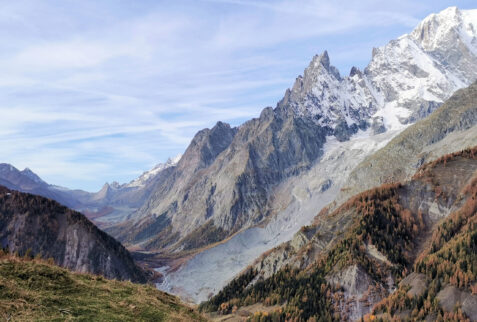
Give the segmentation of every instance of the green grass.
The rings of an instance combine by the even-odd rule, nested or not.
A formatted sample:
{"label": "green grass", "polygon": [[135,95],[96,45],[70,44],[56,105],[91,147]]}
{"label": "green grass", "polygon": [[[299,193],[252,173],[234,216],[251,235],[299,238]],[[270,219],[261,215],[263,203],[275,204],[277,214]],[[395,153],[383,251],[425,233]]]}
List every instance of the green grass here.
{"label": "green grass", "polygon": [[32,260],[11,256],[0,251],[0,320],[19,321],[153,321],[204,321],[205,319],[194,310],[184,305],[175,297],[159,291],[152,286],[106,279],[100,276],[74,273],[42,260]]}

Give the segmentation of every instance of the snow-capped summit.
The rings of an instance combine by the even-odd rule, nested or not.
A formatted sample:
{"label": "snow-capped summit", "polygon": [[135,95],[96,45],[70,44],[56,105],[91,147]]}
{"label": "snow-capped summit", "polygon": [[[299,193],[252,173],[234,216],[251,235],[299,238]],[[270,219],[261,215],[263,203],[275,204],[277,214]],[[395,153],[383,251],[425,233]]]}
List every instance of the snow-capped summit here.
{"label": "snow-capped summit", "polygon": [[477,35],[477,9],[471,10],[460,10],[456,7],[450,7],[437,14],[432,14],[425,18],[411,33],[411,37],[419,43],[424,50],[428,51],[441,50],[443,45],[446,47],[451,43],[457,41],[471,42],[475,46],[475,38]]}
{"label": "snow-capped summit", "polygon": [[150,170],[144,172],[141,176],[127,184],[126,187],[140,187],[145,185],[146,183],[160,172],[170,167],[177,165],[177,164],[180,160],[182,156],[182,154],[178,154],[178,155],[172,158],[168,158],[168,160],[164,163],[160,163],[155,166]]}
{"label": "snow-capped summit", "polygon": [[[433,14],[429,16],[420,23],[409,36],[434,58],[439,61],[451,72],[456,75],[458,79],[464,82],[476,72],[477,68],[475,57],[477,54],[477,9],[471,10],[460,10],[455,7],[451,7],[438,14]],[[464,68],[455,68],[455,65],[459,66]]]}
{"label": "snow-capped summit", "polygon": [[[429,114],[445,100],[456,90],[469,85],[476,79],[477,71],[477,45],[474,26],[477,26],[477,10],[460,10],[452,6],[437,14],[433,14],[424,19],[410,34],[406,34],[380,48],[373,51],[373,57],[365,72],[373,85],[383,96],[385,102],[378,113],[386,119],[386,126],[391,127],[417,120]],[[471,35],[464,30],[474,30]]]}
{"label": "snow-capped summit", "polygon": [[[297,115],[310,117],[317,123],[328,128],[332,131],[336,131],[335,135],[340,139],[345,140],[360,128],[364,128],[366,124],[361,121],[369,119],[376,110],[377,103],[366,78],[358,69],[354,68],[349,76],[342,78],[336,67],[332,66],[327,51],[322,54],[315,56],[305,70],[304,75],[297,78],[291,90],[287,90],[284,98],[278,105],[287,108],[291,108]],[[339,130],[343,126],[348,134]]]}
{"label": "snow-capped summit", "polygon": [[330,128],[330,134],[334,134],[339,140],[345,140],[360,129],[364,129],[370,125],[375,129],[375,120],[381,120],[385,129],[397,129],[424,117],[433,111],[457,89],[467,86],[473,82],[477,73],[477,10],[460,10],[454,6],[437,14],[433,14],[424,19],[410,34],[406,34],[382,47],[373,49],[372,60],[362,73],[358,68],[353,67],[349,76],[341,77],[339,71],[331,64],[327,51],[314,57],[302,76],[297,78],[291,90],[287,90],[279,106],[290,109],[299,116],[308,116],[319,124]]}

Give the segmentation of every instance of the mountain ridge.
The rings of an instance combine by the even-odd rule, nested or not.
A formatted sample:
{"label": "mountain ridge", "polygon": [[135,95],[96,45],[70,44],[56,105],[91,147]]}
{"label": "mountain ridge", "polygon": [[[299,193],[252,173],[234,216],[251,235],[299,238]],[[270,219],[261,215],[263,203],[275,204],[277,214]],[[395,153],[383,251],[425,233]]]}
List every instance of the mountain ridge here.
{"label": "mountain ridge", "polygon": [[100,227],[105,227],[117,221],[121,221],[137,209],[147,197],[160,177],[167,174],[171,167],[175,167],[183,155],[180,154],[173,158],[169,158],[165,163],[159,163],[150,170],[144,172],[137,178],[128,183],[120,184],[116,182],[109,183],[105,183],[101,189],[97,192],[92,193],[81,190],[74,190],[50,184],[41,179],[38,175],[28,168],[21,171],[9,164],[0,164],[0,184],[15,190],[34,194],[53,199],[69,207],[84,213]]}
{"label": "mountain ridge", "polygon": [[95,226],[83,215],[69,209],[50,199],[16,191],[10,190],[4,187],[0,187],[0,247],[13,253],[37,255],[46,258],[52,258],[59,265],[77,272],[86,272],[104,275],[104,277],[146,283],[151,275],[137,266],[128,251],[118,242]]}

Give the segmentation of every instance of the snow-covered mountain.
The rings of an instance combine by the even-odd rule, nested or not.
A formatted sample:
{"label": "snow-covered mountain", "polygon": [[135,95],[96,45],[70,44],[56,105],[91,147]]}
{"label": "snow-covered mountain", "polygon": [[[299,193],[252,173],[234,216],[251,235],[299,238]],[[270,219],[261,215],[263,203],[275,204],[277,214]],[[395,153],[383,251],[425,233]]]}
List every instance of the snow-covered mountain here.
{"label": "snow-covered mountain", "polygon": [[124,186],[126,187],[142,187],[144,186],[153,178],[160,172],[166,169],[177,165],[177,164],[180,160],[183,154],[179,154],[173,158],[169,158],[165,163],[160,163],[155,166],[150,170],[146,171],[139,177],[135,179],[129,183]]}
{"label": "snow-covered mountain", "polygon": [[[206,164],[195,172],[181,171],[192,167],[187,163],[193,150],[187,151],[173,173],[125,225],[112,233],[129,245],[142,246],[149,250],[178,253],[207,245],[235,235],[219,245],[200,252],[180,268],[166,275],[165,283],[159,287],[195,301],[203,300],[211,293],[217,292],[223,284],[250,263],[257,254],[272,248],[288,238],[304,224],[310,221],[322,207],[335,199],[353,168],[371,154],[384,146],[409,125],[429,115],[458,89],[468,86],[477,79],[476,10],[462,10],[452,7],[424,19],[412,32],[373,50],[371,61],[363,71],[354,67],[348,76],[342,76],[332,64],[328,52],[316,56],[274,109],[266,108],[259,118],[245,123],[234,132],[228,129],[227,143]],[[197,145],[198,140],[194,139],[188,150]]]}
{"label": "snow-covered mountain", "polygon": [[299,76],[291,90],[287,91],[280,105],[288,106],[298,115],[313,118],[318,124],[330,128],[330,133],[336,135],[338,139],[345,140],[360,129],[364,129],[368,125],[372,125],[376,132],[384,131],[383,124],[386,129],[398,129],[407,124],[428,115],[456,90],[469,85],[477,78],[477,10],[460,10],[454,6],[437,14],[433,14],[424,19],[412,32],[389,42],[386,46],[373,49],[371,61],[363,72],[354,66],[348,76],[341,77],[339,71],[331,65],[327,52],[314,57],[303,76]]}

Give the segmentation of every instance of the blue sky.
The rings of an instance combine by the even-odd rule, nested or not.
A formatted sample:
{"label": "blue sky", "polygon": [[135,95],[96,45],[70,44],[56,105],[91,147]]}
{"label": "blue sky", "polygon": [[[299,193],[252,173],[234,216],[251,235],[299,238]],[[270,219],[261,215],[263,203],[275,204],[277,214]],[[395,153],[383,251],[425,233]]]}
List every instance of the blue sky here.
{"label": "blue sky", "polygon": [[370,58],[372,48],[384,45],[390,40],[410,31],[427,15],[453,5],[463,9],[475,7],[474,1],[370,1],[236,0],[112,1],[44,1],[0,0],[0,146],[2,153],[0,161],[10,163],[19,168],[29,167],[49,183],[96,192],[107,181],[127,182],[158,163],[184,151],[194,134],[200,129],[213,126],[219,120],[238,125],[259,114],[265,106],[274,106],[308,64],[313,55],[328,50],[332,64],[338,67],[342,74],[348,74],[352,66],[365,67]]}

